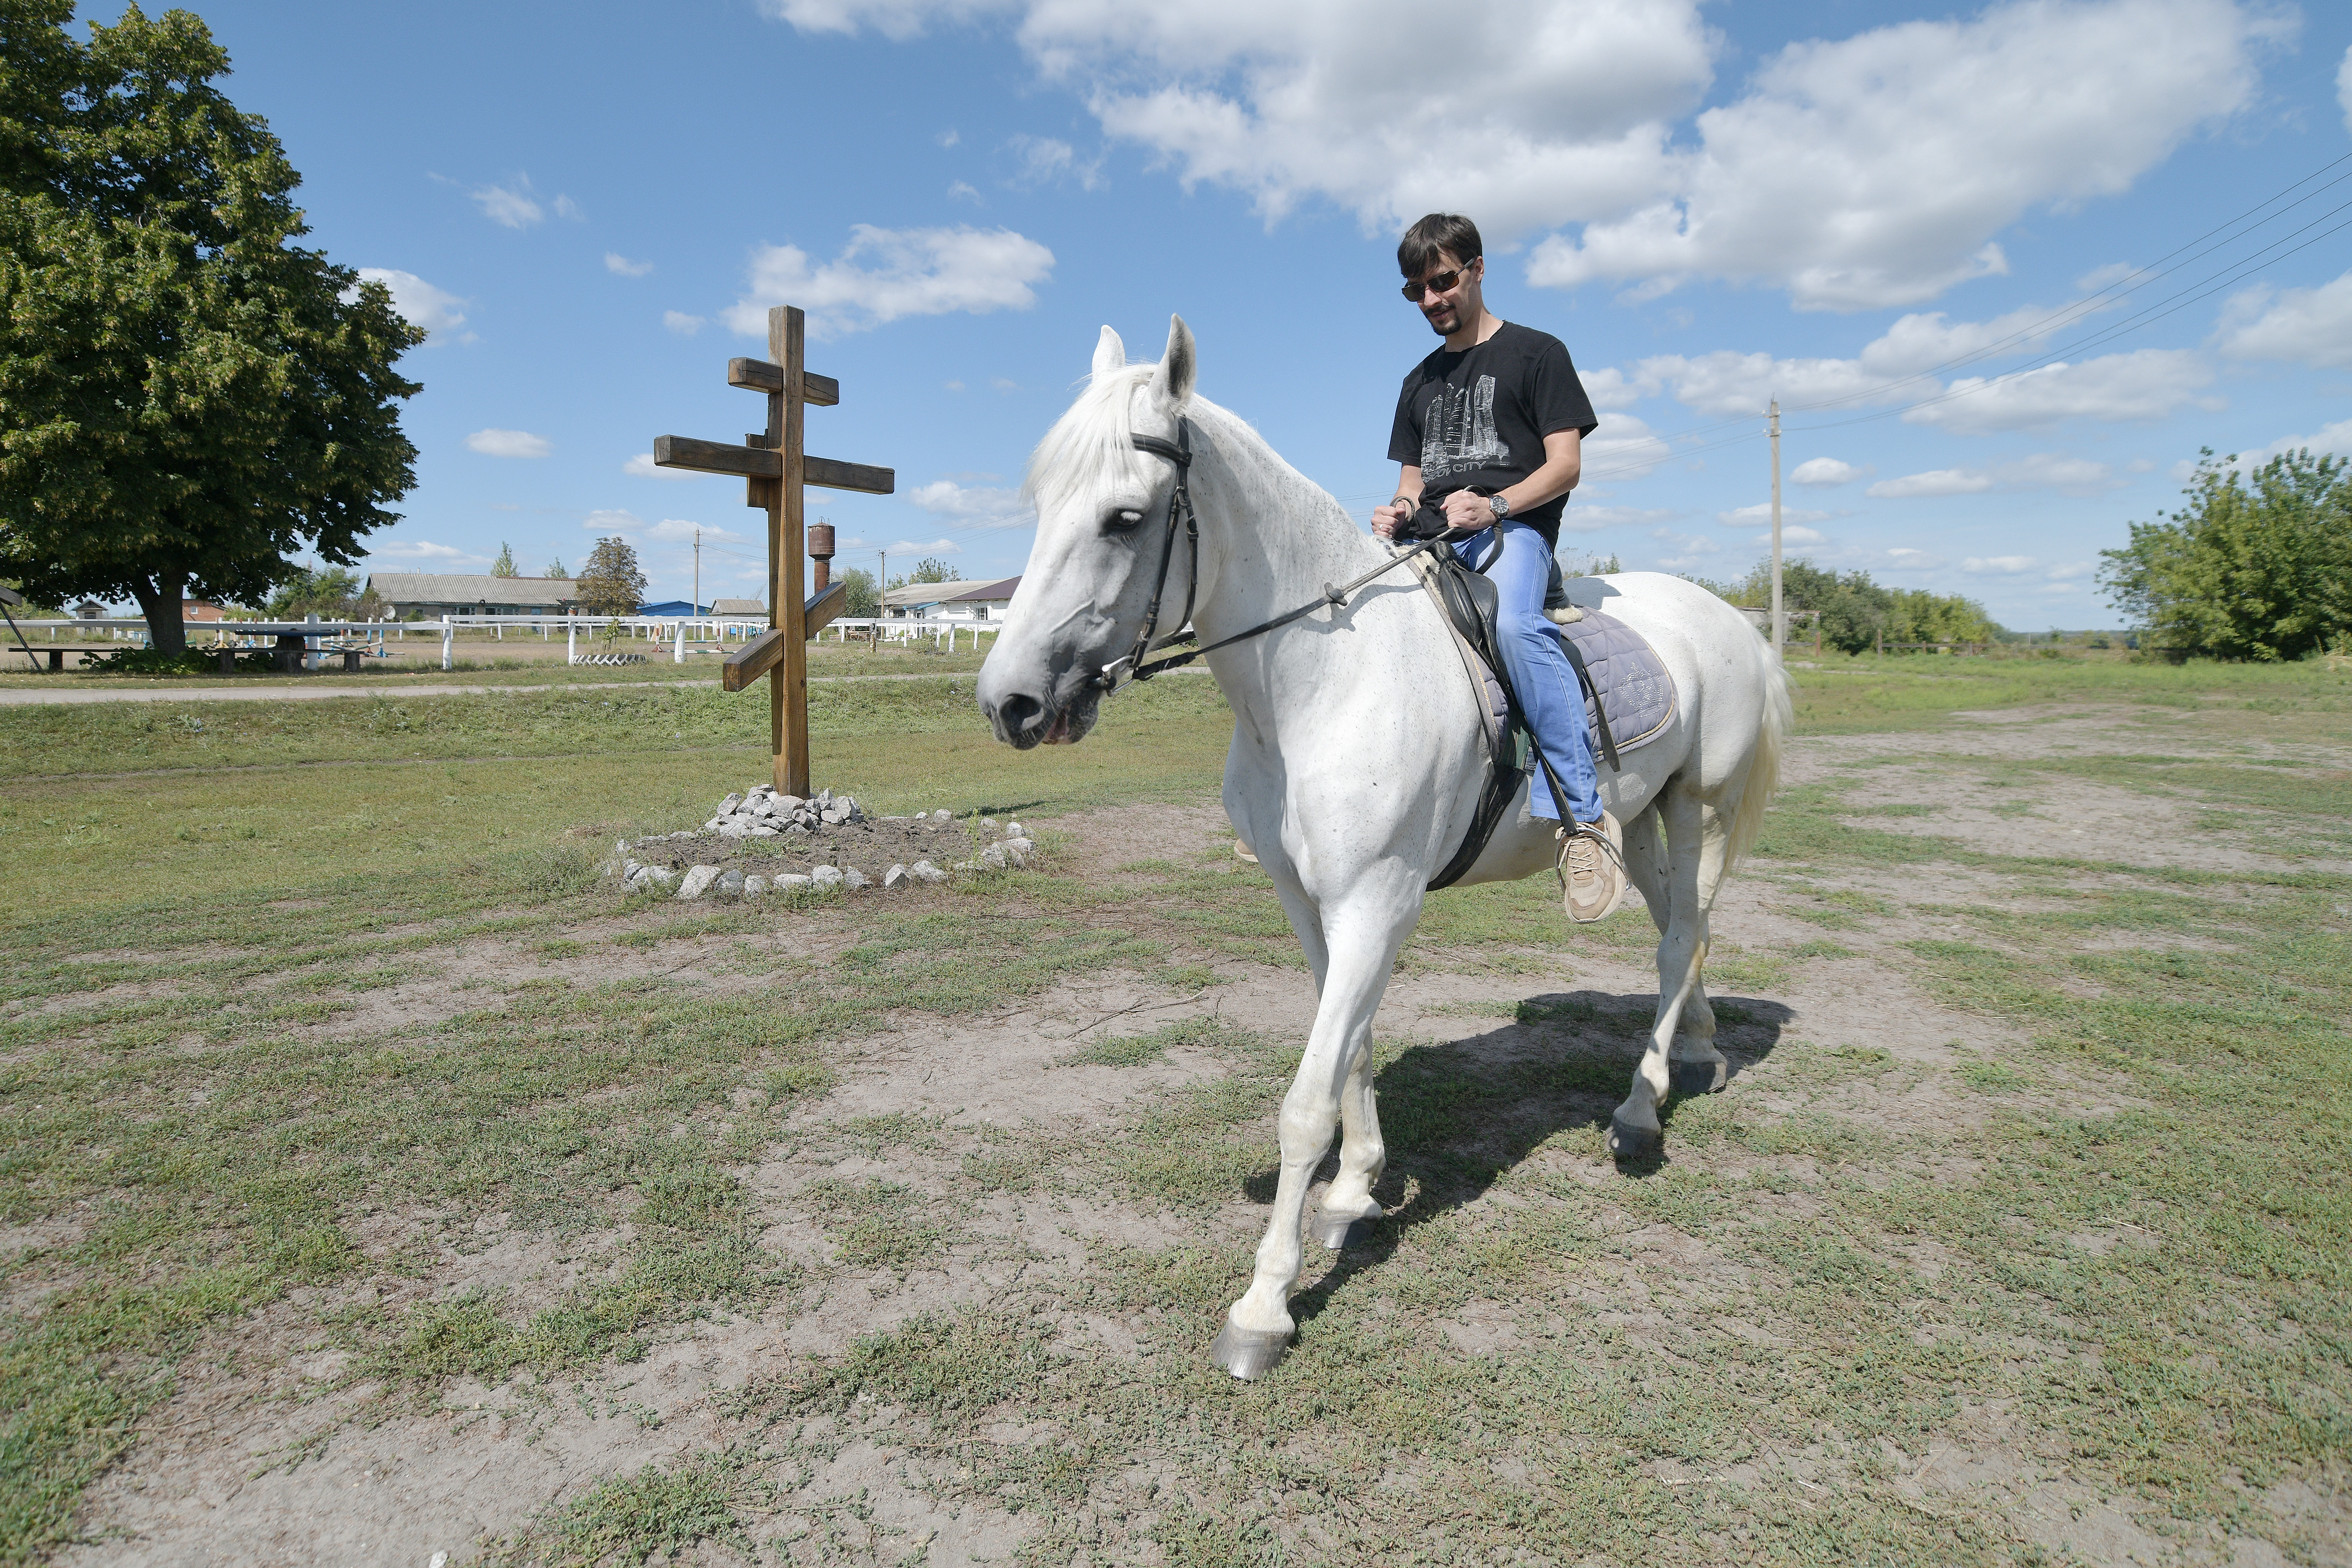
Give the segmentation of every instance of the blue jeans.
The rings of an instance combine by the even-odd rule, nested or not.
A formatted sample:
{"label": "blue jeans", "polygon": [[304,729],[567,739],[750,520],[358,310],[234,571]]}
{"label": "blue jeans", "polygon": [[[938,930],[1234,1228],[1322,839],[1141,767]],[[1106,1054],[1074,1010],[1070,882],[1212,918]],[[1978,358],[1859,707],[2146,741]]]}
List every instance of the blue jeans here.
{"label": "blue jeans", "polygon": [[[1542,613],[1552,555],[1541,534],[1526,524],[1507,520],[1453,547],[1459,559],[1474,570],[1482,569],[1498,591],[1498,639],[1507,674],[1536,744],[1567,791],[1569,810],[1578,822],[1596,822],[1603,816],[1581,688],[1560,642],[1561,633]],[[1558,821],[1562,816],[1539,768],[1530,785],[1529,806],[1534,814]]]}

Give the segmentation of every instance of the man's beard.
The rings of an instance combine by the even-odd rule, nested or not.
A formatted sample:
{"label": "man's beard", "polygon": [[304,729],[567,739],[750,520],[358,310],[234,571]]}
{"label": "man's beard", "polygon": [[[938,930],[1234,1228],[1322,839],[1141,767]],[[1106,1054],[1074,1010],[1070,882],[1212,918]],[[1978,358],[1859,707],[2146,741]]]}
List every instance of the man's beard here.
{"label": "man's beard", "polygon": [[1433,331],[1442,337],[1450,335],[1456,328],[1453,325],[1440,324],[1439,314],[1449,314],[1458,325],[1459,310],[1449,313],[1432,313],[1424,310],[1424,319],[1432,328]]}

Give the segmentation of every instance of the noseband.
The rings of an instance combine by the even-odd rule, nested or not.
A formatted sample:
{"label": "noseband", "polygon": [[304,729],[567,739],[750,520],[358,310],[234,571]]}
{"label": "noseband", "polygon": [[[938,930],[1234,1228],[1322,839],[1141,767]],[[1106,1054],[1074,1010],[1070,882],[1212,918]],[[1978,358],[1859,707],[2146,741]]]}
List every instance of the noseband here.
{"label": "noseband", "polygon": [[1176,443],[1144,434],[1130,434],[1131,444],[1138,450],[1168,459],[1175,467],[1175,481],[1168,509],[1161,558],[1141,632],[1132,651],[1103,667],[1090,684],[1105,693],[1117,691],[1123,666],[1130,682],[1146,681],[1158,673],[1188,664],[1203,654],[1253,638],[1291,623],[1328,605],[1340,607],[1356,590],[1420,553],[1471,536],[1454,529],[1411,546],[1348,583],[1338,587],[1326,583],[1322,595],[1304,605],[1209,645],[1145,663],[1153,647],[1181,516],[1188,541],[1188,580],[1184,610],[1176,632],[1156,644],[1162,647],[1194,638],[1189,628],[1198,591],[1199,525],[1189,490],[1189,470],[1192,460],[1188,422],[1179,419]]}

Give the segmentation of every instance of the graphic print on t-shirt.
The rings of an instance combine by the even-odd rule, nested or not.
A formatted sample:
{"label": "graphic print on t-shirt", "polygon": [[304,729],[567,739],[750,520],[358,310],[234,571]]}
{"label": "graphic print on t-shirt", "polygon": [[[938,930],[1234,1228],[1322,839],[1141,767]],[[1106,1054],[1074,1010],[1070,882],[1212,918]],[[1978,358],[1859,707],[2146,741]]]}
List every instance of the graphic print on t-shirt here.
{"label": "graphic print on t-shirt", "polygon": [[1436,383],[1423,424],[1423,446],[1420,468],[1424,481],[1433,481],[1456,472],[1471,472],[1509,463],[1510,448],[1498,437],[1494,411],[1496,382],[1493,374],[1482,374],[1469,388],[1458,388],[1442,382]]}

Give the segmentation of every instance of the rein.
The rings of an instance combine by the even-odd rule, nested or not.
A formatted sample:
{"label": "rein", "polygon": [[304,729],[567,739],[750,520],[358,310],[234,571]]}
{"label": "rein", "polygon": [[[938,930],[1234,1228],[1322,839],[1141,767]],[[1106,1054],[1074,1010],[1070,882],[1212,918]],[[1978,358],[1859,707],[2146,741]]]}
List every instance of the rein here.
{"label": "rein", "polygon": [[[1162,556],[1141,632],[1132,651],[1103,667],[1092,685],[1107,693],[1118,690],[1122,665],[1130,683],[1149,680],[1155,674],[1183,666],[1207,653],[1279,629],[1327,606],[1340,607],[1355,591],[1424,551],[1467,536],[1451,531],[1419,542],[1342,586],[1326,585],[1320,598],[1211,644],[1145,662],[1152,649],[1181,515],[1188,542],[1188,580],[1184,613],[1178,626],[1189,627],[1197,591],[1199,529],[1189,489],[1189,469],[1192,455],[1189,442],[1189,422],[1179,419],[1177,443],[1139,434],[1129,437],[1135,449],[1168,459],[1177,469],[1164,530]],[[1159,646],[1168,646],[1194,637],[1188,629],[1163,640]]]}

